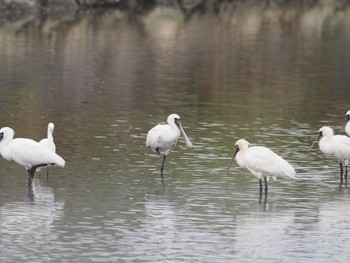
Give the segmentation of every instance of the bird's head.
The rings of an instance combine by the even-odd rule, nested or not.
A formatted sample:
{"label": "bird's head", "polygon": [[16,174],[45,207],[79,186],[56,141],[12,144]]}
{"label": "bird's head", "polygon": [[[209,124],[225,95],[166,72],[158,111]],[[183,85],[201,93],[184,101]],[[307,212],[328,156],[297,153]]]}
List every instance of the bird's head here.
{"label": "bird's head", "polygon": [[350,110],[348,111],[347,112],[345,118],[345,119],[347,123],[350,119]]}
{"label": "bird's head", "polygon": [[171,125],[174,123],[179,127],[180,123],[181,124],[180,120],[180,116],[177,114],[170,114],[167,119],[168,124]]}
{"label": "bird's head", "polygon": [[52,133],[54,129],[54,124],[53,123],[49,123],[48,126],[48,130]]}
{"label": "bird's head", "polygon": [[6,140],[12,141],[11,140],[13,139],[14,135],[14,130],[8,127],[4,127],[0,129],[0,143]]}

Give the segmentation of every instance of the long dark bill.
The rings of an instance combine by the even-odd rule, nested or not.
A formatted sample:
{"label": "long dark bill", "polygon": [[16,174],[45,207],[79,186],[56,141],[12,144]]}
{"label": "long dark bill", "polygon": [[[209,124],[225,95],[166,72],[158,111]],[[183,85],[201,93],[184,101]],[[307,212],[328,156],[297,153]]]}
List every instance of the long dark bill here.
{"label": "long dark bill", "polygon": [[321,132],[314,141],[310,147],[308,151],[309,152],[310,152],[315,143],[319,140],[322,135]]}
{"label": "long dark bill", "polygon": [[226,171],[229,171],[230,167],[232,163],[235,158],[235,157],[239,150],[239,148],[237,147],[229,163],[226,168]]}

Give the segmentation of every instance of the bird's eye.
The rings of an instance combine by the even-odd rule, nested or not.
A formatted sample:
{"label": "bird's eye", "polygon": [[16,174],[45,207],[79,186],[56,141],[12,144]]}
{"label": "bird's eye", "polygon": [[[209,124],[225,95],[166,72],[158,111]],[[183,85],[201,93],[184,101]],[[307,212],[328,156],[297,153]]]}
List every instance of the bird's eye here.
{"label": "bird's eye", "polygon": [[4,138],[3,137],[3,132],[1,132],[0,135],[0,139]]}

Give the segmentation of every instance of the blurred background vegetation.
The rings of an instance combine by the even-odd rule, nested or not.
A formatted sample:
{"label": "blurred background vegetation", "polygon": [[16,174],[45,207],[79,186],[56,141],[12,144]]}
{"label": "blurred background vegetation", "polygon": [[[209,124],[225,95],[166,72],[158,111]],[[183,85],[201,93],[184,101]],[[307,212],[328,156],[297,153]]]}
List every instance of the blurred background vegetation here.
{"label": "blurred background vegetation", "polygon": [[284,9],[292,7],[296,7],[311,8],[317,5],[322,5],[332,6],[335,8],[344,8],[348,6],[350,1],[348,0],[0,0],[0,12],[16,14],[31,13],[54,13],[65,12],[68,10],[78,10],[94,8],[113,8],[136,13],[146,11],[156,6],[170,6],[181,10],[186,13],[201,12],[212,12],[219,13],[228,8],[233,8],[236,6],[244,5],[251,6],[259,6],[262,8],[280,8]]}

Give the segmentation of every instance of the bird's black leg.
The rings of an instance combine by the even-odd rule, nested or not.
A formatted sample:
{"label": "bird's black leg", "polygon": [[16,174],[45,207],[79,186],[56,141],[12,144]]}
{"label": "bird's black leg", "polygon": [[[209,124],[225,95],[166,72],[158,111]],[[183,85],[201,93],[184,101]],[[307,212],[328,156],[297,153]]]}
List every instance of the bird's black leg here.
{"label": "bird's black leg", "polygon": [[264,180],[265,184],[265,195],[267,195],[268,190],[268,186],[267,179],[265,176]]}
{"label": "bird's black leg", "polygon": [[[40,165],[36,165],[27,170],[28,176],[28,185],[31,185],[32,183],[32,179],[34,178],[34,174],[37,168],[40,167],[44,167],[48,165],[46,164],[38,164]],[[52,163],[51,165],[53,165]]]}
{"label": "bird's black leg", "polygon": [[343,166],[341,162],[340,163],[340,185],[344,184],[343,183]]}
{"label": "bird's black leg", "polygon": [[164,155],[163,160],[161,166],[161,176],[162,180],[164,180],[163,173],[165,160],[166,160],[167,155]]}
{"label": "bird's black leg", "polygon": [[28,176],[28,185],[31,185],[32,184],[32,180],[34,177],[34,173],[35,169],[34,172],[32,168],[27,170]]}
{"label": "bird's black leg", "polygon": [[154,149],[156,150],[157,154],[160,154],[159,148]]}
{"label": "bird's black leg", "polygon": [[261,195],[262,193],[262,181],[263,180],[259,179],[259,187],[260,185],[259,189]]}
{"label": "bird's black leg", "polygon": [[346,164],[345,169],[345,176],[344,174],[345,180],[345,185],[347,185],[348,169],[348,167]]}

